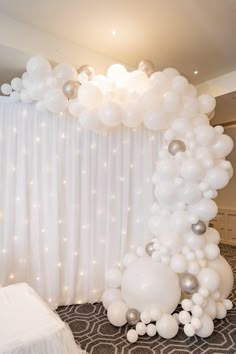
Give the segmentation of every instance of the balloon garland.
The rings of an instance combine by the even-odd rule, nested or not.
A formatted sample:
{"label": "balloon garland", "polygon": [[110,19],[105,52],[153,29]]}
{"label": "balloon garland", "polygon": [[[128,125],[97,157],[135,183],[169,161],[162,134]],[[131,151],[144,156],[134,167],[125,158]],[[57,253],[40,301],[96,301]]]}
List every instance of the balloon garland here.
{"label": "balloon garland", "polygon": [[[3,84],[1,88],[2,92],[26,103],[35,102],[37,109],[58,113],[68,112],[77,117],[84,128],[100,133],[112,129],[121,124],[134,129],[143,123],[146,128],[153,130],[164,130],[164,146],[160,152],[153,180],[156,201],[152,207],[148,226],[153,236],[148,243],[125,255],[121,267],[111,268],[106,275],[106,288],[102,297],[103,304],[106,309],[109,321],[115,326],[122,326],[127,323],[134,327],[127,332],[127,340],[132,343],[145,334],[151,337],[157,333],[164,338],[172,338],[178,333],[179,325],[183,325],[186,336],[190,337],[196,335],[203,338],[211,335],[214,329],[213,318],[222,319],[233,306],[228,298],[233,286],[233,273],[228,263],[220,254],[219,244],[220,236],[218,232],[209,226],[209,221],[216,216],[218,209],[213,199],[217,196],[217,190],[225,187],[233,173],[232,165],[225,158],[233,148],[233,140],[224,133],[223,126],[211,127],[208,120],[213,116],[216,102],[214,97],[207,95],[198,96],[196,88],[191,84],[173,68],[167,68],[160,72],[155,72],[152,63],[145,60],[140,63],[138,69],[130,73],[121,65],[115,64],[108,69],[107,76],[95,75],[94,69],[87,65],[81,67],[78,72],[71,65],[59,64],[52,68],[48,61],[41,57],[32,57],[27,64],[27,71],[19,78],[14,78],[10,84]],[[182,309],[179,313],[173,313],[180,302]]]}

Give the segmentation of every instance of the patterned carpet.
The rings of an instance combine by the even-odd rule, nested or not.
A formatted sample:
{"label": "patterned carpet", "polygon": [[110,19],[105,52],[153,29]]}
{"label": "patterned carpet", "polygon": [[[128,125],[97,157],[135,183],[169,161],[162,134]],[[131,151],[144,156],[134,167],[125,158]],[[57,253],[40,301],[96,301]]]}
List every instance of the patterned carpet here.
{"label": "patterned carpet", "polygon": [[[215,326],[215,330],[211,337],[204,339],[195,336],[191,338],[187,338],[183,332],[182,327],[175,339],[167,340],[156,336],[151,338],[147,336],[142,337],[134,344],[129,344],[125,337],[129,326],[127,325],[121,328],[116,328],[111,325],[107,319],[106,312],[102,305],[98,304],[90,304],[66,306],[59,307],[57,311],[61,318],[68,323],[72,331],[77,342],[80,343],[81,348],[90,354],[168,354],[183,354],[187,353],[196,354],[204,353],[209,354],[236,354],[236,306],[227,315],[226,319],[220,320],[214,320]],[[221,252],[230,264],[232,268],[236,279],[236,248],[231,246],[221,245]],[[236,282],[230,298],[236,304]]]}

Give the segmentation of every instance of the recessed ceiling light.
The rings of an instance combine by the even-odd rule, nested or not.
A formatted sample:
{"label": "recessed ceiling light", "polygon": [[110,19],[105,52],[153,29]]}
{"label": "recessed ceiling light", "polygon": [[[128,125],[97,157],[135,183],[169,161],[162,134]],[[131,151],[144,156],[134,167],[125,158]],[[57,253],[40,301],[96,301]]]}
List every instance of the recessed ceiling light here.
{"label": "recessed ceiling light", "polygon": [[194,74],[197,75],[198,73],[197,69],[196,71],[195,69]]}
{"label": "recessed ceiling light", "polygon": [[117,31],[116,30],[112,30],[112,35],[115,36],[117,35]]}

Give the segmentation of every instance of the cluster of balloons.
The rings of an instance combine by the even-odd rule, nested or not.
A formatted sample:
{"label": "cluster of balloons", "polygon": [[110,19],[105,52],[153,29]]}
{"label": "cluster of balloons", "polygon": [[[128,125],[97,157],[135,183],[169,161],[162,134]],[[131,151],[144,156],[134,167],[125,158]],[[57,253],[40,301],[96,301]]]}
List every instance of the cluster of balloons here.
{"label": "cluster of balloons", "polygon": [[10,84],[3,84],[0,89],[4,94],[9,95],[15,100],[20,100],[27,103],[35,102],[38,110],[47,110],[54,113],[59,113],[67,111],[74,116],[79,118],[81,125],[85,128],[98,132],[103,132],[122,124],[133,129],[142,124],[147,128],[153,130],[161,130],[169,128],[178,116],[190,120],[198,114],[205,114],[212,115],[215,107],[215,99],[208,95],[197,96],[197,90],[193,85],[189,84],[187,79],[179,74],[177,70],[169,68],[159,72],[154,72],[154,67],[152,63],[146,60],[141,61],[138,66],[138,70],[127,72],[126,68],[119,64],[112,65],[108,70],[106,75],[96,75],[93,67],[86,65],[80,67],[78,71],[72,66],[65,64],[59,64],[52,68],[51,64],[43,57],[35,56],[27,61],[26,71],[21,78],[14,78]]}
{"label": "cluster of balloons", "polygon": [[[197,96],[197,90],[176,69],[168,68],[160,72],[155,72],[152,63],[145,60],[139,63],[138,70],[129,73],[121,64],[112,65],[107,72],[107,76],[95,75],[94,69],[87,65],[81,67],[78,72],[71,65],[59,64],[52,68],[49,62],[41,57],[32,57],[27,64],[27,71],[19,78],[14,78],[10,84],[3,84],[1,88],[2,92],[24,102],[36,102],[36,109],[46,109],[54,113],[68,111],[80,120],[80,124],[85,128],[98,132],[113,128],[121,124],[131,128],[137,127],[142,124],[147,128],[153,130],[166,130],[164,134],[164,145],[159,154],[158,162],[153,176],[154,192],[156,201],[152,207],[149,228],[154,237],[144,246],[137,247],[136,251],[125,255],[122,268],[114,267],[106,273],[106,288],[102,298],[103,304],[107,311],[109,321],[115,326],[122,326],[127,323],[134,327],[127,332],[128,342],[135,342],[139,336],[146,334],[153,337],[157,333],[164,338],[173,338],[179,330],[179,324],[183,324],[185,334],[190,337],[196,334],[201,337],[208,337],[213,332],[214,326],[213,319],[226,317],[226,312],[232,308],[232,302],[227,298],[233,288],[233,273],[228,263],[220,254],[219,244],[220,236],[218,232],[209,226],[209,221],[216,216],[218,209],[213,199],[217,196],[217,190],[225,187],[233,174],[232,165],[224,159],[233,149],[233,141],[225,134],[222,126],[211,127],[208,120],[213,117],[216,102],[214,97],[207,95]],[[181,313],[173,313],[180,302],[182,307]]]}
{"label": "cluster of balloons", "polygon": [[[160,114],[168,96],[170,99],[167,104],[170,124],[164,134],[164,143],[159,155],[156,169],[153,175],[154,192],[156,200],[151,209],[152,214],[149,221],[149,228],[154,237],[146,245],[137,247],[135,251],[125,255],[121,268],[113,268],[108,271],[106,279],[106,287],[102,300],[107,312],[109,321],[116,326],[121,326],[127,323],[133,327],[127,333],[128,341],[134,343],[142,334],[153,336],[157,334],[164,338],[172,338],[178,333],[179,325],[183,325],[184,332],[189,337],[196,335],[203,338],[211,335],[214,329],[214,318],[222,319],[233,306],[228,297],[233,287],[233,273],[227,261],[221,256],[219,247],[220,237],[219,233],[209,226],[209,221],[216,216],[218,209],[213,199],[217,196],[217,190],[225,187],[233,174],[232,165],[225,158],[233,148],[233,140],[224,133],[223,127],[219,126],[213,127],[209,125],[209,117],[215,109],[215,99],[205,95],[197,97],[193,88],[191,95],[183,89],[185,80],[174,74],[170,79],[172,91],[161,95],[158,102]],[[179,302],[183,309],[178,313],[174,312]],[[173,97],[182,97],[175,106]],[[148,107],[153,107],[151,100]]]}

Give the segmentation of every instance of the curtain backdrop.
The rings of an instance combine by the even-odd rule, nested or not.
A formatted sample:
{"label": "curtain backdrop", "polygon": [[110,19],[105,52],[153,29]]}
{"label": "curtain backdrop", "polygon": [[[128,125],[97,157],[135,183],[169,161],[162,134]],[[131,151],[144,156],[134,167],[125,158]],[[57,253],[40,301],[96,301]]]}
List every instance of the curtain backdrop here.
{"label": "curtain backdrop", "polygon": [[82,130],[77,119],[68,115],[58,116],[45,112],[36,111],[34,105],[25,105],[21,103],[13,103],[8,99],[1,98],[0,103],[0,282],[1,286],[24,281],[33,287],[52,307],[62,304],[93,302],[99,300],[103,290],[105,270],[121,261],[122,256],[134,246],[149,239],[147,223],[153,201],[153,188],[151,180],[162,139],[160,133],[154,133],[143,128],[137,129],[119,128],[105,136],[98,135]]}

